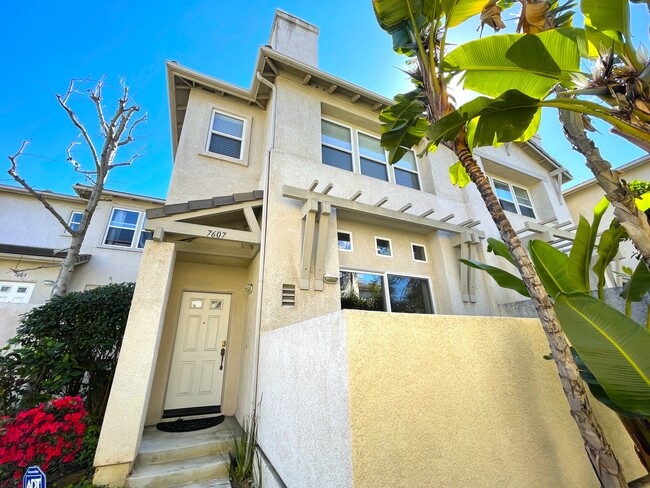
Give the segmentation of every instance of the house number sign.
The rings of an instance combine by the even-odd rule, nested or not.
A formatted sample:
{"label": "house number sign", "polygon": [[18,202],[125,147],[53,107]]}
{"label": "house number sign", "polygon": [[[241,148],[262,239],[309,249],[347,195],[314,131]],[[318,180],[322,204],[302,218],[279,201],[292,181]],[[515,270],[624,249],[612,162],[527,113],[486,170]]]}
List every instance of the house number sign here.
{"label": "house number sign", "polygon": [[217,231],[208,229],[207,233],[207,237],[217,239],[221,239],[225,238],[227,232],[223,231]]}

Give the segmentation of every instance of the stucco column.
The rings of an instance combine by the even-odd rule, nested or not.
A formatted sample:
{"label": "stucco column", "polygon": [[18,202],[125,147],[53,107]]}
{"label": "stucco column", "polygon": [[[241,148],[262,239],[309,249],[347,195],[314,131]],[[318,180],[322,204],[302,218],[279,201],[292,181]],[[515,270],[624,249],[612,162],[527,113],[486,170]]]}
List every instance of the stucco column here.
{"label": "stucco column", "polygon": [[147,241],[144,250],[137,278],[136,286],[112,387],[100,435],[94,462],[95,472],[94,483],[114,487],[123,486],[131,470],[140,445],[155,369],[176,254],[175,244]]}

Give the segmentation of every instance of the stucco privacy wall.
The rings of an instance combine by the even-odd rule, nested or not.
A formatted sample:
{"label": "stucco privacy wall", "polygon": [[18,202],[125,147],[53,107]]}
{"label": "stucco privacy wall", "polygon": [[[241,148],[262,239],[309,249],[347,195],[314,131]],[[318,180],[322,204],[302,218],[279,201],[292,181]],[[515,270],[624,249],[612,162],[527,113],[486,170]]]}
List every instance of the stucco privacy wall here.
{"label": "stucco privacy wall", "polygon": [[123,486],[131,470],[139,448],[145,421],[145,415],[149,401],[167,303],[176,253],[174,244],[146,241],[143,259],[143,265],[138,275],[137,282],[116,370],[94,460],[95,472],[94,483],[100,485]]}
{"label": "stucco privacy wall", "polygon": [[164,407],[164,403],[175,340],[182,296],[184,291],[232,294],[224,378],[222,412],[226,415],[234,415],[236,407],[238,383],[241,372],[240,363],[244,325],[249,318],[247,311],[250,307],[250,302],[254,302],[254,296],[245,293],[247,269],[243,268],[181,261],[182,257],[180,254],[175,264],[163,329],[151,396],[147,412],[146,425],[154,425],[160,421]]}
{"label": "stucco privacy wall", "polygon": [[[286,485],[290,487],[352,487],[352,456],[351,452],[345,322],[341,311],[263,333],[260,348],[259,393],[261,401],[258,413],[259,422],[258,443]],[[390,486],[388,483],[374,486]]]}
{"label": "stucco privacy wall", "polygon": [[[568,408],[553,362],[542,359],[549,349],[538,320],[497,317],[432,316],[345,311],[354,487],[473,486],[595,487],[599,486]],[[646,474],[633,451],[632,443],[614,414],[594,400],[594,409],[630,481]]]}

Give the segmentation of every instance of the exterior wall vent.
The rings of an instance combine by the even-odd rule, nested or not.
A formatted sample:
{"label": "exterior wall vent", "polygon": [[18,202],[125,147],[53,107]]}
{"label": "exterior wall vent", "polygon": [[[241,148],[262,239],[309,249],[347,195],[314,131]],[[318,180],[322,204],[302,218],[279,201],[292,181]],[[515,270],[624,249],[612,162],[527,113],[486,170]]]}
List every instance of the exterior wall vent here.
{"label": "exterior wall vent", "polygon": [[282,307],[295,307],[295,285],[291,284],[282,284]]}

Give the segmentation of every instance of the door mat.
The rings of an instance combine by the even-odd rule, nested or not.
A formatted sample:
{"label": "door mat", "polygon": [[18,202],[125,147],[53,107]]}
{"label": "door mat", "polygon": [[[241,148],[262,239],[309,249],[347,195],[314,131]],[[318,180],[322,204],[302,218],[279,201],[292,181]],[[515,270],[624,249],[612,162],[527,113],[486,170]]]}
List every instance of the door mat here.
{"label": "door mat", "polygon": [[156,428],[161,431],[168,432],[187,432],[200,430],[212,427],[218,425],[224,421],[225,416],[221,415],[219,416],[187,420],[179,419],[175,421],[167,422],[161,422],[156,425]]}

